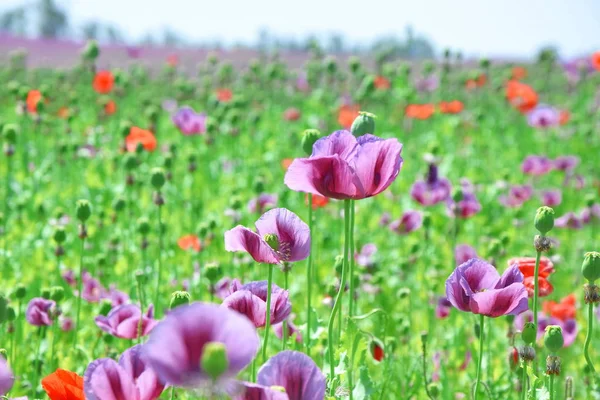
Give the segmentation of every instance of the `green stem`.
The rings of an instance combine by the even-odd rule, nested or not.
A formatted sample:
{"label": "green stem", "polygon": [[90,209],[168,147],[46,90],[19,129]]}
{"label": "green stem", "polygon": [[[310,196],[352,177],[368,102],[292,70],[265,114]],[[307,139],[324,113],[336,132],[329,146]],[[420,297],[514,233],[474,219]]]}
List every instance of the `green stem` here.
{"label": "green stem", "polygon": [[173,400],[174,398],[174,391],[175,387],[173,386],[171,386],[170,396],[170,400]]}
{"label": "green stem", "polygon": [[521,400],[525,400],[526,399],[527,387],[527,363],[523,361],[522,370],[523,368],[522,375],[522,381],[521,396]]}
{"label": "green stem", "polygon": [[[330,393],[333,394],[335,390],[333,383],[335,376],[334,349],[334,342],[333,338],[334,328],[334,323],[336,315],[341,306],[341,300],[346,284],[346,273],[348,261],[349,233],[350,217],[350,200],[344,200],[345,232],[344,253],[341,278],[339,288],[328,324],[328,353],[330,372],[330,380],[331,384]],[[340,312],[340,320],[342,319],[341,310]]]}
{"label": "green stem", "polygon": [[[83,288],[83,259],[85,238],[81,238],[81,248],[80,257],[79,272],[78,293],[77,302],[76,321],[76,325],[74,331],[74,343],[73,350],[77,349],[78,341],[78,332],[80,328],[80,320],[81,304]],[[82,226],[82,230],[85,230],[85,227]]]}
{"label": "green stem", "polygon": [[4,266],[4,270],[6,274],[9,265],[8,258],[8,238],[7,225],[9,214],[9,208],[10,188],[12,165],[11,158],[9,155],[7,158],[7,168],[5,194],[3,224],[3,232],[2,230],[3,238],[3,248]]}
{"label": "green stem", "polygon": [[554,383],[555,375],[553,374],[551,374],[549,378],[549,400],[554,400]]}
{"label": "green stem", "polygon": [[593,322],[594,318],[593,311],[593,307],[594,303],[590,302],[588,305],[588,329],[584,345],[584,355],[592,376],[595,376],[595,369],[589,354],[589,349],[593,333]]}
{"label": "green stem", "polygon": [[538,322],[538,313],[539,279],[539,267],[541,255],[541,251],[537,251],[536,255],[536,259],[534,273],[534,288],[533,311],[533,320],[537,332]]}
{"label": "green stem", "polygon": [[49,362],[50,370],[53,371],[54,369],[54,358],[55,350],[54,352],[57,333],[57,327],[59,323],[58,318],[57,316],[54,321],[52,328],[52,339],[50,349],[50,355]]}
{"label": "green stem", "polygon": [[156,312],[158,315],[160,303],[160,286],[161,280],[162,264],[161,260],[162,256],[162,221],[161,210],[162,206],[158,205],[157,215],[158,223],[158,255],[157,259],[158,269],[156,275],[156,277],[155,303],[154,303]]}
{"label": "green stem", "polygon": [[[282,350],[286,351],[288,336],[288,323],[287,319],[282,322],[283,342],[282,346]],[[288,291],[288,280],[289,272],[286,266],[286,269],[284,273],[284,290]]]}
{"label": "green stem", "polygon": [[263,342],[262,355],[263,362],[267,361],[266,360],[269,334],[270,326],[271,302],[271,298],[273,275],[273,264],[268,264],[268,269],[267,292],[266,317],[265,329]]}
{"label": "green stem", "polygon": [[[311,237],[310,250],[308,258],[307,271],[307,301],[306,332],[305,336],[306,346],[306,353],[310,358],[311,342],[311,311],[312,305],[311,301],[312,293],[312,250],[313,238]],[[313,207],[313,195],[309,193],[308,212],[308,223],[310,234],[313,235]]]}
{"label": "green stem", "polygon": [[350,243],[349,255],[350,269],[349,273],[350,285],[349,291],[350,291],[348,312],[350,317],[354,316],[354,311],[355,303],[354,305],[355,287],[354,270],[355,266],[354,255],[354,236],[355,214],[355,205],[354,200],[350,200],[350,231],[349,235]]}
{"label": "green stem", "polygon": [[138,322],[137,332],[138,334],[138,344],[142,344],[142,328],[143,324],[144,304],[143,292],[142,290],[141,283],[140,279],[136,279],[137,286],[138,298],[140,305],[140,318]]}
{"label": "green stem", "polygon": [[39,360],[41,347],[41,343],[44,329],[44,327],[40,327],[38,330],[38,340],[35,359],[34,364],[35,371],[34,372],[34,378],[31,384],[33,391],[34,398],[36,397],[39,375],[41,364]]}
{"label": "green stem", "polygon": [[474,400],[478,399],[479,386],[481,379],[481,373],[483,356],[484,344],[484,318],[485,318],[483,314],[480,315],[479,350],[479,355],[477,367],[476,382],[475,381]]}

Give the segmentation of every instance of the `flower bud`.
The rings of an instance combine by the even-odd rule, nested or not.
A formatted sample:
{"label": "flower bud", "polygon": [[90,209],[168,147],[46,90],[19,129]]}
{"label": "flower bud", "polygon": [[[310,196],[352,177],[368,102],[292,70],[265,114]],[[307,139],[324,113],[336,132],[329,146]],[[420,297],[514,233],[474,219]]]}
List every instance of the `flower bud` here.
{"label": "flower bud", "polygon": [[89,40],[83,50],[82,55],[85,59],[91,61],[95,60],[98,56],[100,51],[99,52],[99,47],[97,41],[95,40]]}
{"label": "flower bud", "polygon": [[190,303],[191,297],[189,293],[185,291],[177,291],[172,293],[169,308],[172,309],[183,305],[187,305]]}
{"label": "flower bud", "polygon": [[150,225],[149,220],[145,217],[139,217],[137,221],[137,229],[140,234],[144,237],[145,237],[149,234],[150,230]]}
{"label": "flower bud", "polygon": [[91,215],[91,205],[88,200],[81,199],[76,202],[76,217],[83,223],[84,223],[88,220]]}
{"label": "flower bud", "polygon": [[103,316],[106,316],[112,309],[112,304],[111,300],[107,299],[103,299],[100,304],[99,309],[99,314]]}
{"label": "flower bud", "polygon": [[201,368],[214,380],[215,380],[228,370],[228,366],[227,351],[223,343],[215,342],[209,342],[204,345],[203,352],[201,359]]}
{"label": "flower bud", "polygon": [[7,124],[3,126],[2,131],[3,137],[6,142],[13,145],[16,144],[16,139],[19,132],[19,126],[15,124]]}
{"label": "flower bud", "polygon": [[365,134],[375,134],[375,115],[371,113],[361,111],[354,121],[351,126],[351,133],[355,136],[361,136]]}
{"label": "flower bud", "polygon": [[555,213],[553,209],[549,207],[545,206],[538,208],[534,221],[535,228],[539,231],[542,236],[545,236],[554,226],[554,217]]}
{"label": "flower bud", "polygon": [[23,299],[26,295],[27,294],[27,290],[25,286],[21,284],[18,284],[14,292],[14,294],[15,298],[19,299]]}
{"label": "flower bud", "polygon": [[274,250],[277,251],[279,250],[279,240],[276,234],[266,234],[264,237],[265,242]]}
{"label": "flower bud", "polygon": [[429,395],[430,394],[434,399],[438,398],[441,393],[441,388],[439,383],[437,382],[432,382],[428,384]]}
{"label": "flower bud", "polygon": [[65,296],[63,287],[58,286],[54,286],[49,289],[49,298],[57,303],[59,303],[63,300]]}
{"label": "flower bud", "polygon": [[544,345],[551,353],[555,353],[564,346],[564,340],[561,327],[557,325],[550,325],[546,327],[544,337]]}
{"label": "flower bud", "polygon": [[301,144],[304,151],[306,155],[311,155],[314,143],[318,140],[321,134],[317,129],[306,129],[303,133]]}
{"label": "flower bud", "polygon": [[158,191],[164,186],[165,182],[166,181],[164,172],[162,168],[153,168],[151,172],[151,183],[154,188]]}
{"label": "flower bud", "polygon": [[582,273],[585,279],[586,279],[593,284],[596,280],[600,279],[600,252],[587,252],[584,256],[584,260],[582,266]]}
{"label": "flower bud", "polygon": [[134,272],[134,277],[137,283],[141,286],[143,286],[146,282],[147,284],[147,276],[144,272],[143,270],[139,269],[135,271]]}
{"label": "flower bud", "polygon": [[535,342],[537,333],[535,324],[532,322],[526,322],[524,325],[521,335],[521,336],[523,340],[527,345],[531,345]]}
{"label": "flower bud", "polygon": [[64,228],[61,226],[57,227],[56,226],[53,236],[53,240],[58,244],[59,244],[63,243],[66,239],[66,234]]}
{"label": "flower bud", "polygon": [[7,320],[10,322],[14,321],[16,318],[16,313],[15,309],[11,306],[7,306]]}
{"label": "flower bud", "polygon": [[462,201],[463,197],[463,192],[461,188],[456,188],[454,191],[453,189],[452,198],[455,203]]}
{"label": "flower bud", "polygon": [[125,209],[126,203],[126,202],[124,198],[122,197],[117,197],[113,202],[112,206],[115,212],[120,212]]}
{"label": "flower bud", "polygon": [[204,275],[211,283],[216,281],[222,277],[223,273],[221,267],[216,263],[209,263],[204,266]]}
{"label": "flower bud", "polygon": [[384,346],[382,342],[378,339],[374,338],[370,341],[370,346],[371,354],[374,360],[381,362],[384,358],[385,357]]}

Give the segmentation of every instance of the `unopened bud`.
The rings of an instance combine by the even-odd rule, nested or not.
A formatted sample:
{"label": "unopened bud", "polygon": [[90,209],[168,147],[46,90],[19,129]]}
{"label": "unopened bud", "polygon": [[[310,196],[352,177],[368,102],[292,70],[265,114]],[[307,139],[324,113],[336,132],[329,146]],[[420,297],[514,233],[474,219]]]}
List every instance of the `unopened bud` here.
{"label": "unopened bud", "polygon": [[593,284],[596,280],[600,279],[600,252],[587,252],[584,256],[584,260],[582,266],[582,273],[585,279],[586,279]]}
{"label": "unopened bud", "polygon": [[375,134],[375,115],[371,113],[367,112],[363,112],[361,111],[352,124],[351,131],[354,136],[361,136],[365,134]]}
{"label": "unopened bud", "polygon": [[177,291],[172,293],[169,308],[172,309],[183,305],[187,305],[190,303],[191,297],[189,293],[185,291]]}
{"label": "unopened bud", "polygon": [[151,172],[151,183],[153,187],[157,190],[159,190],[164,186],[165,182],[166,181],[164,172],[162,168],[154,168]]}
{"label": "unopened bud", "polygon": [[554,226],[554,217],[555,213],[553,209],[549,207],[543,206],[538,209],[535,216],[534,223],[535,228],[539,231],[542,236],[545,236]]}
{"label": "unopened bud", "polygon": [[85,200],[81,199],[83,200],[78,200],[76,203],[76,213],[77,219],[78,219],[83,223],[84,223],[88,220],[91,215],[91,205],[88,200]]}
{"label": "unopened bud", "polygon": [[544,345],[551,353],[555,353],[564,346],[564,340],[561,327],[557,325],[550,325],[546,327],[544,337]]}
{"label": "unopened bud", "polygon": [[318,140],[321,134],[317,129],[308,129],[304,131],[301,142],[302,147],[306,155],[311,155],[312,153],[314,143]]}

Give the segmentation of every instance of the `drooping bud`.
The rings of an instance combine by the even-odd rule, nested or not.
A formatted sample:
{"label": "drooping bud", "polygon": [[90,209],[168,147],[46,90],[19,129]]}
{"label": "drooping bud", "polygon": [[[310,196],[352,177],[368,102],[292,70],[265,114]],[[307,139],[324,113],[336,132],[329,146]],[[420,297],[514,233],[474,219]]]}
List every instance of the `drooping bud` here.
{"label": "drooping bud", "polygon": [[544,205],[543,207],[538,208],[534,221],[535,228],[539,231],[542,236],[545,236],[554,226],[554,217],[555,213],[553,209]]}
{"label": "drooping bud", "polygon": [[551,353],[555,353],[564,346],[564,340],[561,327],[557,325],[550,325],[546,327],[544,337],[544,345]]}
{"label": "drooping bud", "polygon": [[201,368],[214,380],[215,380],[228,370],[228,366],[227,351],[223,343],[215,342],[209,342],[204,345],[203,352],[201,359]]}
{"label": "drooping bud", "polygon": [[78,200],[76,203],[76,213],[77,219],[78,219],[83,223],[84,223],[88,220],[91,215],[91,205],[88,200],[81,199],[83,200]]}
{"label": "drooping bud", "polygon": [[64,298],[64,296],[65,296],[63,287],[58,286],[54,286],[50,288],[50,299],[56,302],[56,303],[60,303]]}
{"label": "drooping bud", "polygon": [[375,120],[376,116],[372,113],[366,112],[361,111],[352,124],[351,129],[352,134],[357,137],[366,134],[375,134]]}
{"label": "drooping bud", "polygon": [[164,170],[161,168],[153,168],[151,172],[151,183],[152,185],[157,191],[161,189],[164,185],[166,180],[165,177]]}
{"label": "drooping bud", "polygon": [[523,340],[527,345],[531,345],[535,342],[537,333],[535,324],[532,322],[526,322],[524,326],[522,331],[521,336]]}
{"label": "drooping bud", "polygon": [[279,250],[279,240],[276,234],[266,234],[264,237],[265,242],[274,250],[277,251]]}
{"label": "drooping bud", "polygon": [[584,256],[584,260],[582,266],[582,273],[585,279],[586,279],[593,284],[596,280],[600,279],[600,252],[587,252]]}
{"label": "drooping bud", "polygon": [[185,291],[177,291],[172,293],[169,308],[173,309],[179,306],[186,305],[190,304],[191,297],[189,293]]}
{"label": "drooping bud", "polygon": [[321,134],[317,129],[306,129],[303,133],[301,144],[304,151],[306,155],[311,155],[314,143],[318,140]]}

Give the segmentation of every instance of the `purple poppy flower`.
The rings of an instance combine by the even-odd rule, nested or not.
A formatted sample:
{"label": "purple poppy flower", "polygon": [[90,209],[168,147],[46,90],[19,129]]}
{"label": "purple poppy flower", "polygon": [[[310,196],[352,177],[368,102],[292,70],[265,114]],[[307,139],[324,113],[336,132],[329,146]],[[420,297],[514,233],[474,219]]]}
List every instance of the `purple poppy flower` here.
{"label": "purple poppy flower", "polygon": [[71,318],[60,315],[59,320],[61,330],[67,332],[67,331],[71,331],[73,328],[73,321]]}
{"label": "purple poppy flower", "polygon": [[126,304],[114,308],[105,316],[100,315],[95,318],[96,325],[102,330],[115,337],[127,339],[134,339],[139,337],[148,335],[159,322],[153,318],[153,305],[148,306],[147,314],[143,315],[139,307],[133,304]]}
{"label": "purple poppy flower", "polygon": [[161,104],[162,109],[170,114],[174,114],[177,110],[178,104],[176,100],[174,99],[165,99]]}
{"label": "purple poppy flower", "polygon": [[115,285],[111,285],[109,291],[105,294],[105,298],[111,300],[112,306],[113,307],[126,304],[130,301],[129,296],[125,293],[116,289]]}
{"label": "purple poppy flower", "polygon": [[521,166],[522,172],[529,175],[540,176],[545,174],[551,171],[554,167],[554,163],[549,159],[547,157],[534,155],[528,155],[524,160]]}
{"label": "purple poppy flower", "polygon": [[62,273],[62,277],[69,286],[75,287],[77,281],[75,277],[75,272],[72,270],[70,269]]}
{"label": "purple poppy flower", "polygon": [[389,226],[390,230],[398,234],[404,235],[414,231],[418,229],[422,226],[423,218],[423,214],[418,211],[412,211],[412,210],[404,213],[400,219],[395,221],[391,222]]}
{"label": "purple poppy flower", "polygon": [[26,311],[26,319],[28,323],[34,326],[48,326],[52,325],[53,321],[52,312],[56,305],[54,301],[46,299],[40,297],[38,298],[33,298],[28,304]]}
{"label": "purple poppy flower", "polygon": [[[82,274],[83,285],[82,283],[83,289],[82,298],[89,302],[96,303],[105,298],[106,296],[106,290],[98,280],[92,277],[90,273],[86,271]],[[76,291],[76,295],[78,295],[78,291]]]}
{"label": "purple poppy flower", "polygon": [[568,172],[574,170],[580,161],[579,157],[570,155],[566,156],[559,156],[553,160],[553,167],[557,170]]}
{"label": "purple poppy flower", "polygon": [[454,250],[456,264],[457,266],[462,264],[473,258],[477,258],[477,253],[475,249],[471,246],[467,244],[460,244],[455,247],[455,252]]}
{"label": "purple poppy flower", "polygon": [[247,207],[249,213],[258,213],[263,214],[266,209],[274,207],[277,205],[278,198],[276,194],[272,194],[262,193],[257,198],[251,199],[248,203]]}
{"label": "purple poppy flower", "polygon": [[273,325],[273,330],[275,334],[279,339],[283,339],[284,328],[284,324],[288,325],[287,326],[287,336],[291,338],[296,333],[296,343],[302,343],[303,337],[301,332],[293,323],[293,316],[291,316],[283,322],[278,324]]}
{"label": "purple poppy flower", "polygon": [[566,61],[561,64],[563,68],[566,76],[569,81],[573,84],[577,83],[581,79],[583,75],[593,72],[594,68],[589,57],[582,58],[578,58]]}
{"label": "purple poppy flower", "polygon": [[142,51],[140,47],[132,46],[126,46],[126,50],[127,54],[130,58],[135,59],[140,58],[141,54]]}
{"label": "purple poppy flower", "polygon": [[[254,323],[255,327],[264,327],[266,322],[267,281],[256,281],[243,285],[236,291],[224,299],[221,306],[227,308],[232,309],[244,315]],[[280,288],[276,285],[272,283],[271,290],[271,300],[270,319],[271,323],[276,324],[281,322],[287,318],[291,312],[291,305],[288,291]]]}
{"label": "purple poppy flower", "polygon": [[309,158],[296,158],[289,167],[284,178],[284,183],[292,190],[310,193],[337,199],[361,199],[377,195],[387,189],[396,178],[399,173],[403,161],[401,157],[402,144],[395,138],[385,140],[373,135],[368,134],[355,138],[349,131],[341,130],[316,141],[313,146],[313,152]]}
{"label": "purple poppy flower", "polygon": [[560,118],[560,112],[555,108],[548,105],[541,104],[537,106],[527,114],[527,120],[529,125],[535,128],[545,129],[558,126]]}
{"label": "purple poppy flower", "polygon": [[285,388],[285,392],[290,400],[323,400],[325,395],[326,386],[325,377],[321,371],[310,357],[303,353],[294,351],[282,351],[267,361],[260,369],[257,376],[257,383],[264,386],[279,386]]}
{"label": "purple poppy flower", "polygon": [[376,245],[372,243],[369,243],[364,245],[361,249],[360,253],[355,254],[355,260],[358,265],[368,268],[373,266],[375,263],[375,254],[377,253],[377,249]]}
{"label": "purple poppy flower", "polygon": [[414,82],[414,86],[419,92],[430,93],[436,90],[439,85],[439,81],[436,75],[430,75],[425,77],[421,77]]}
{"label": "purple poppy flower", "polygon": [[172,116],[172,120],[175,126],[185,135],[202,134],[206,132],[206,122],[207,116],[203,113],[197,114],[191,107],[183,106]]}
{"label": "purple poppy flower", "polygon": [[228,277],[224,277],[216,283],[215,288],[214,288],[216,296],[220,298],[220,299],[224,299],[231,294],[239,289],[243,285],[236,279],[232,279]]}
{"label": "purple poppy flower", "polygon": [[[239,225],[225,233],[225,250],[234,252],[244,251],[250,254],[255,261],[270,264],[277,264],[282,262],[299,261],[308,257],[310,250],[310,231],[307,225],[294,213],[284,208],[277,208],[264,213],[255,224],[258,234],[247,228]],[[274,235],[277,239],[277,249],[272,248],[264,238],[268,235]]]}
{"label": "purple poppy flower", "polygon": [[552,190],[546,190],[541,193],[541,199],[544,206],[553,207],[558,206],[562,201],[562,193],[559,189],[556,189]]}
{"label": "purple poppy flower", "polygon": [[151,367],[140,345],[136,345],[122,353],[118,363],[109,358],[98,359],[89,364],[84,374],[84,392],[87,400],[153,400],[158,398],[164,390],[164,384],[160,382],[156,373]]}
{"label": "purple poppy flower", "polygon": [[437,303],[435,313],[437,318],[439,319],[443,319],[449,316],[452,305],[448,299],[446,297],[442,296],[443,297],[439,297]]}
{"label": "purple poppy flower", "polygon": [[148,358],[150,365],[156,372],[161,382],[176,386],[191,387],[197,387],[213,380],[202,368],[201,363],[204,348],[207,343],[220,343],[224,345],[227,353],[228,364],[227,371],[223,374],[224,378],[234,377],[251,362],[257,352],[259,345],[259,338],[253,324],[245,317],[234,311],[211,304],[195,302],[189,305],[180,306],[169,312],[165,319],[152,331],[149,341],[144,345],[144,351]]}
{"label": "purple poppy flower", "polygon": [[391,221],[391,217],[389,213],[388,212],[384,212],[381,216],[379,223],[380,226],[387,226]]}
{"label": "purple poppy flower", "polygon": [[429,169],[426,180],[420,180],[414,183],[411,189],[411,197],[416,201],[425,206],[430,206],[446,200],[450,197],[451,190],[452,188],[450,182],[444,178],[439,178],[438,173],[438,167],[433,163],[429,165]]}
{"label": "purple poppy flower", "polygon": [[591,219],[594,218],[600,219],[600,204],[596,203],[597,204],[594,204],[590,207],[585,207],[580,214],[580,220],[585,224],[589,223],[593,220]]}
{"label": "purple poppy flower", "polygon": [[476,214],[481,211],[481,205],[472,190],[473,190],[472,185],[468,182],[461,182],[462,190],[462,198],[457,204],[450,196],[447,200],[448,215],[452,217],[458,216],[460,218],[468,218]]}
{"label": "purple poppy flower", "polygon": [[530,199],[533,193],[532,187],[528,185],[515,185],[510,188],[508,194],[499,197],[500,203],[507,207],[515,208],[516,207],[521,207],[524,203]]}
{"label": "purple poppy flower", "polygon": [[555,219],[555,227],[574,229],[579,229],[583,228],[583,221],[579,218],[573,212],[569,212],[562,216]]}
{"label": "purple poppy flower", "polygon": [[528,309],[528,298],[527,291],[523,283],[523,276],[517,265],[510,266],[501,277],[492,265],[480,259],[471,259],[456,268],[446,281],[446,296],[453,306],[461,310],[492,317],[498,317],[504,315],[517,315]]}
{"label": "purple poppy flower", "polygon": [[559,327],[561,325],[564,341],[564,347],[568,347],[572,345],[575,341],[578,333],[578,327],[577,323],[575,319],[568,319],[564,321],[560,321]]}
{"label": "purple poppy flower", "polygon": [[236,388],[238,393],[232,396],[233,400],[289,400],[288,396],[285,392],[281,391],[277,388],[272,388],[257,384],[247,382],[243,382],[241,388]]}
{"label": "purple poppy flower", "polygon": [[10,391],[14,383],[14,377],[13,373],[4,357],[0,356],[0,396],[3,396]]}

